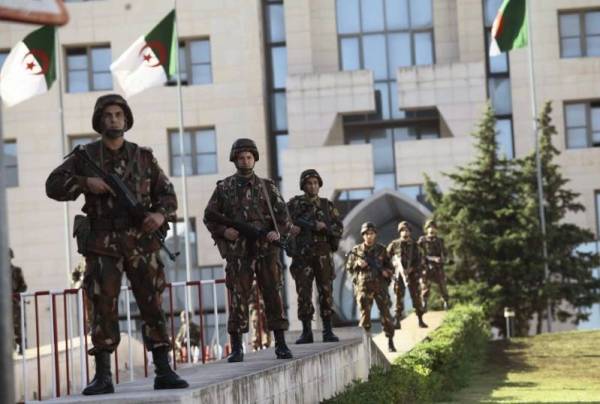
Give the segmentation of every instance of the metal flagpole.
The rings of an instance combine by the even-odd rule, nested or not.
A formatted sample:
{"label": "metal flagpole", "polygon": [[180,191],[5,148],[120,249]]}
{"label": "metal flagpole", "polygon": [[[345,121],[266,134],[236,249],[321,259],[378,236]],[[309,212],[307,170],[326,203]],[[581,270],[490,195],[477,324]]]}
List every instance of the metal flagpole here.
{"label": "metal flagpole", "polygon": [[[533,116],[532,118],[536,165],[537,183],[537,187],[540,225],[542,236],[542,246],[544,270],[544,275],[547,283],[549,280],[548,255],[546,237],[546,224],[544,206],[543,181],[539,141],[538,140],[538,133],[536,95],[536,90],[534,68],[533,45],[531,23],[531,0],[526,0],[527,8],[526,12],[527,18],[528,42],[529,67],[530,89],[532,112]],[[551,310],[550,303],[548,300],[547,315],[547,324],[548,332],[551,332]]]}
{"label": "metal flagpole", "polygon": [[[177,48],[176,67],[178,98],[179,132],[179,147],[181,163],[180,167],[183,198],[184,233],[185,251],[186,281],[191,281],[191,257],[190,248],[189,225],[189,216],[187,200],[187,181],[184,155],[183,116],[183,108],[182,91],[179,61],[179,42],[177,18],[177,0],[174,0],[175,18],[175,36],[177,40],[176,43]],[[189,307],[191,307],[191,301],[189,302]]]}

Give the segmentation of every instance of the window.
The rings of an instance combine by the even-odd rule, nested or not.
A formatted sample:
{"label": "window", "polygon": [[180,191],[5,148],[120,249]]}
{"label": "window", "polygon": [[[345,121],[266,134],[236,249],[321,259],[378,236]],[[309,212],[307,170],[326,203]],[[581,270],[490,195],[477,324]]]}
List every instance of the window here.
{"label": "window", "polygon": [[112,59],[110,46],[93,46],[95,47],[71,48],[67,48],[66,55],[67,92],[72,93],[107,90],[112,89],[112,78],[110,70],[111,59]]}
{"label": "window", "polygon": [[564,108],[566,133],[566,142],[567,148],[575,148],[600,147],[600,101],[592,101],[594,102],[571,103],[566,103]]}
{"label": "window", "polygon": [[575,12],[565,12],[559,14],[560,45],[562,58],[572,58],[581,57],[600,56],[600,10],[583,10]]}
{"label": "window", "polygon": [[1,69],[4,62],[8,55],[9,51],[1,50],[0,51],[0,69]]}
{"label": "window", "polygon": [[[185,166],[186,175],[200,175],[217,173],[217,157],[216,136],[214,128],[205,128],[203,129],[185,129],[183,134],[184,142],[184,154],[183,159]],[[180,153],[180,140],[178,130],[169,131],[170,158],[170,168],[171,176],[181,176],[181,165],[182,157]]]}
{"label": "window", "polygon": [[99,136],[94,134],[90,134],[92,135],[79,135],[69,136],[69,146],[70,150],[74,149],[75,147],[80,145],[84,145],[99,139]]}
{"label": "window", "polygon": [[[187,39],[179,41],[179,66],[181,77],[181,81],[182,85],[199,85],[212,83],[212,68],[211,61],[210,40],[206,38],[204,39]],[[166,83],[170,86],[177,85],[177,80],[176,75]]]}
{"label": "window", "polygon": [[5,181],[4,183],[6,187],[18,187],[18,162],[17,145],[16,140],[4,140],[3,154],[4,168],[3,166],[4,171]]}

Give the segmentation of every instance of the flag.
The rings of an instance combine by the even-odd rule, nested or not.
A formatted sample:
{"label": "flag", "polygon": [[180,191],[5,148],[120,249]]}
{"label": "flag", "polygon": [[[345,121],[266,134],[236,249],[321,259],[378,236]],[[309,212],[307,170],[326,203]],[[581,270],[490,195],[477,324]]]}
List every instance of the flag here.
{"label": "flag", "polygon": [[47,92],[56,78],[55,26],[44,26],[29,34],[19,43],[14,46],[6,58],[0,72],[0,96],[7,107],[13,106],[36,95]]}
{"label": "flag", "polygon": [[528,42],[526,0],[503,0],[492,26],[490,50],[489,49],[490,56],[495,56],[512,49],[522,48],[526,46]]}
{"label": "flag", "polygon": [[151,87],[163,85],[176,71],[178,44],[175,32],[175,10],[173,10],[146,35],[139,38],[115,61],[111,64],[110,69],[128,98]]}

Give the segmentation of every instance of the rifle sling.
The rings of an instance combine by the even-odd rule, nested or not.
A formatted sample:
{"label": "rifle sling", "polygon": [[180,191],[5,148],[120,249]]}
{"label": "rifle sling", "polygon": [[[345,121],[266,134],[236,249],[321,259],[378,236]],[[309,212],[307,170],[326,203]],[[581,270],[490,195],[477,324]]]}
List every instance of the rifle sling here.
{"label": "rifle sling", "polygon": [[280,234],[276,219],[274,213],[268,193],[263,179],[257,176],[260,182],[262,191],[264,196],[266,200],[270,215],[274,225],[275,231]]}

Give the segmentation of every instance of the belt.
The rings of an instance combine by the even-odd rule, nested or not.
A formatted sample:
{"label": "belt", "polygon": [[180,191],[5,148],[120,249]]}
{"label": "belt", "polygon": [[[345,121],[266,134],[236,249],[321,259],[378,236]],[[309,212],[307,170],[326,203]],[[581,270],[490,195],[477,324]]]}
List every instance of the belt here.
{"label": "belt", "polygon": [[126,216],[122,217],[110,218],[90,218],[91,230],[119,231],[126,230],[133,227],[136,227],[132,219]]}

